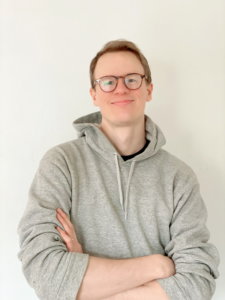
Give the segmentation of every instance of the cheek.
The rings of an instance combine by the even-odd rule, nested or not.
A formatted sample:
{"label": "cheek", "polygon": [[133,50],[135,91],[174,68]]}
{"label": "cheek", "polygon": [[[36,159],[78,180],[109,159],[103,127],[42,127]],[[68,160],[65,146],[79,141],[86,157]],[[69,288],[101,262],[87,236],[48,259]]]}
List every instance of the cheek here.
{"label": "cheek", "polygon": [[135,95],[137,99],[144,104],[148,101],[149,101],[150,97],[148,93],[146,92],[148,91],[136,91],[136,95]]}
{"label": "cheek", "polygon": [[108,96],[106,95],[108,94],[103,94],[100,93],[96,94],[95,98],[95,102],[94,100],[96,106],[103,106],[108,103],[110,102],[110,100]]}

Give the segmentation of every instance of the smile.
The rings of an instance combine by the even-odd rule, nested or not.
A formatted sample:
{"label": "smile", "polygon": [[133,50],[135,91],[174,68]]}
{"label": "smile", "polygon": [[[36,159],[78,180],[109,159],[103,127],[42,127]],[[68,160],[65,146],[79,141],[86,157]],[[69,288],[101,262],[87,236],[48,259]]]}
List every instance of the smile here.
{"label": "smile", "polygon": [[112,102],[111,104],[118,105],[126,105],[131,103],[135,100],[130,100],[124,99],[126,100],[121,100]]}

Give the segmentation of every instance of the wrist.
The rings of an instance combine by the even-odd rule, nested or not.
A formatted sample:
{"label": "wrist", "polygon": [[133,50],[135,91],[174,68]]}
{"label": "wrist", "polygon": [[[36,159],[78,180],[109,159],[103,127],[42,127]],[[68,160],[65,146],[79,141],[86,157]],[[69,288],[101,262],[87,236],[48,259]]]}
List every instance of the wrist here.
{"label": "wrist", "polygon": [[162,277],[164,272],[163,269],[163,262],[162,255],[160,254],[155,254],[150,256],[150,269],[152,273],[151,275],[151,279],[150,281],[158,279]]}
{"label": "wrist", "polygon": [[155,280],[169,277],[175,274],[175,267],[173,261],[169,257],[159,254],[154,254],[156,255],[152,255],[153,267],[153,268],[155,271],[156,278],[154,278]]}

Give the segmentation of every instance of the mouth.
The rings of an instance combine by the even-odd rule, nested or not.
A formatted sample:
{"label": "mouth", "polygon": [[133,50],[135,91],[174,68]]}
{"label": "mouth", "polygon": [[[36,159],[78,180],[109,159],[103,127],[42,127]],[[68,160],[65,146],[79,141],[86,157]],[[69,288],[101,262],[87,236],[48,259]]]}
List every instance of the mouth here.
{"label": "mouth", "polygon": [[131,104],[134,100],[124,99],[125,100],[120,100],[111,102],[111,104],[116,105],[122,106],[123,105]]}

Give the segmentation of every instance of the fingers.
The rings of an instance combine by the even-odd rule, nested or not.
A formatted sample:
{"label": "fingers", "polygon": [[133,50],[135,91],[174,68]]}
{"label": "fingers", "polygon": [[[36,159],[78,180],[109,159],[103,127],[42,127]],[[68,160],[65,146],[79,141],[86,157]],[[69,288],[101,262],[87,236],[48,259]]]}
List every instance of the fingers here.
{"label": "fingers", "polygon": [[57,212],[56,216],[57,218],[63,226],[66,231],[71,230],[73,227],[73,225],[70,220],[66,213],[61,209],[59,208],[55,211]]}
{"label": "fingers", "polygon": [[65,231],[58,226],[56,226],[57,231],[59,232],[65,243],[69,243],[71,239]]}
{"label": "fingers", "polygon": [[77,241],[76,233],[75,229],[68,216],[62,209],[59,208],[56,210],[57,212],[56,216],[59,221],[62,225],[64,229],[68,234],[73,236],[73,239],[74,237]]}
{"label": "fingers", "polygon": [[61,216],[65,221],[69,220],[69,219],[68,215],[60,208],[57,208],[56,210],[57,214]]}
{"label": "fingers", "polygon": [[62,238],[66,246],[68,251],[71,252],[75,252],[74,242],[68,234],[58,226],[56,228],[57,232],[58,231]]}
{"label": "fingers", "polygon": [[82,247],[78,242],[76,234],[75,229],[69,218],[65,212],[61,209],[59,207],[56,211],[56,216],[61,225],[62,225],[63,229],[61,227],[57,226],[56,228],[63,240],[69,252],[78,252],[83,253]]}
{"label": "fingers", "polygon": [[68,232],[70,229],[68,223],[67,223],[65,218],[60,214],[59,214],[57,210],[56,217],[61,224],[64,229],[64,230]]}

